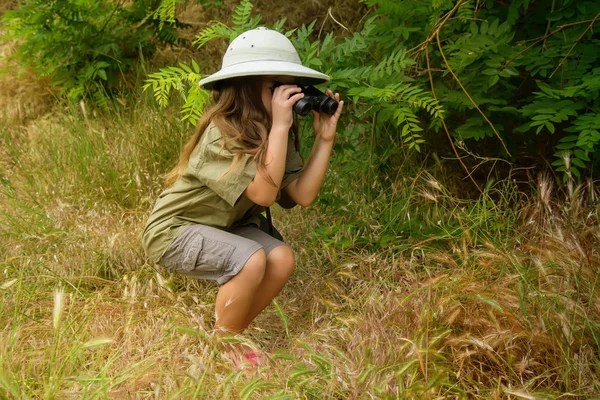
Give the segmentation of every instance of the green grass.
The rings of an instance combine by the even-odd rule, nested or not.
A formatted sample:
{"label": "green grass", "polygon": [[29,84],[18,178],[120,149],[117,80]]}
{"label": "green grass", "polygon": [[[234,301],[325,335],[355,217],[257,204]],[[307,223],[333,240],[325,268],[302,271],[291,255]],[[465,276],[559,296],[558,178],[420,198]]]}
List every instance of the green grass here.
{"label": "green grass", "polygon": [[275,219],[297,255],[297,271],[274,305],[261,314],[241,339],[267,351],[276,364],[247,373],[234,369],[220,354],[222,339],[211,334],[215,285],[170,275],[150,264],[140,248],[140,234],[161,185],[161,177],[175,161],[181,144],[190,133],[173,109],[158,109],[141,98],[131,98],[109,111],[95,113],[76,108],[60,110],[24,124],[1,121],[0,132],[0,398],[266,398],[279,399],[414,398],[501,399],[592,398],[600,396],[600,299],[598,292],[600,269],[597,190],[591,185],[574,188],[566,199],[543,178],[527,195],[509,181],[489,184],[480,200],[463,200],[434,176],[438,171],[399,169],[396,179],[382,177],[368,184],[372,200],[367,200],[366,180],[353,178],[348,163],[335,161],[318,205],[306,210],[275,211]]}

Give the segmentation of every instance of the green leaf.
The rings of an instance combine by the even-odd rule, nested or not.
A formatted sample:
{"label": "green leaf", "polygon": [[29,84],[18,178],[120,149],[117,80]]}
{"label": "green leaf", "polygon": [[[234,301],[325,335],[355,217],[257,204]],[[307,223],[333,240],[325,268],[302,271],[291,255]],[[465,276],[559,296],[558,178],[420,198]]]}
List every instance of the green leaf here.
{"label": "green leaf", "polygon": [[501,312],[505,312],[501,306],[498,302],[498,301],[492,298],[478,294],[475,297],[482,302],[488,305]]}
{"label": "green leaf", "polygon": [[568,135],[570,136],[563,137],[561,140],[561,142],[573,142],[578,140],[579,138],[579,136],[575,135]]}
{"label": "green leaf", "polygon": [[577,158],[588,162],[591,161],[588,155],[588,152],[584,151],[580,149],[576,149],[575,151],[574,149],[574,153]]}
{"label": "green leaf", "polygon": [[471,21],[470,24],[470,30],[473,35],[477,35],[479,30],[477,24],[473,21]]}
{"label": "green leaf", "polygon": [[549,116],[547,115],[535,115],[537,116],[533,116],[531,119],[535,121],[545,121],[549,119]]}
{"label": "green leaf", "polygon": [[292,394],[278,393],[279,394],[265,398],[265,400],[292,400],[296,398],[296,395]]}
{"label": "green leaf", "polygon": [[581,175],[578,169],[572,166],[571,165],[570,171],[572,174],[578,178],[582,177],[581,176]]}
{"label": "green leaf", "polygon": [[556,148],[562,150],[569,150],[573,148],[575,144],[573,143],[561,143],[557,145]]}
{"label": "green leaf", "polygon": [[370,365],[362,372],[357,381],[358,385],[363,385],[367,380],[369,376],[373,371],[377,369],[377,366],[373,365]]}
{"label": "green leaf", "polygon": [[481,23],[480,28],[480,32],[483,34],[487,33],[488,29],[488,22],[489,21],[485,20]]}
{"label": "green leaf", "polygon": [[488,30],[488,34],[490,35],[494,35],[495,37],[498,28],[499,20],[496,18],[489,27]]}
{"label": "green leaf", "polygon": [[276,309],[276,310],[280,317],[282,321],[287,336],[289,337],[288,322],[287,316],[285,314],[282,308],[277,300],[273,300],[273,303]]}
{"label": "green leaf", "polygon": [[185,72],[189,73],[193,73],[192,69],[187,65],[182,63],[179,63],[179,65]]}
{"label": "green leaf", "polygon": [[199,74],[200,72],[200,68],[198,64],[197,64],[195,60],[192,59],[192,67],[195,73]]}
{"label": "green leaf", "polygon": [[583,169],[585,169],[586,168],[585,163],[580,159],[575,157],[571,159],[572,164],[573,164]]}
{"label": "green leaf", "polygon": [[252,395],[259,389],[270,388],[272,384],[264,381],[262,377],[258,377],[249,382],[246,386],[243,387],[240,393],[241,400],[247,400],[251,399]]}

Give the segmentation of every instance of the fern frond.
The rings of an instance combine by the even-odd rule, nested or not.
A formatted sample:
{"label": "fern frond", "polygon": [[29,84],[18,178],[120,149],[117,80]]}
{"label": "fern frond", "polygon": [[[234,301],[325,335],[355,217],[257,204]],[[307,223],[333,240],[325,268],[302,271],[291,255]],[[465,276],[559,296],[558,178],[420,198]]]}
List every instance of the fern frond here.
{"label": "fern frond", "polygon": [[[574,134],[562,138],[560,142],[556,147],[559,151],[555,154],[556,160],[552,165],[557,167],[557,171],[565,172],[565,179],[569,178],[569,173],[579,178],[580,174],[578,168],[585,169],[591,160],[589,156],[597,151],[600,143],[600,113],[592,113],[581,114],[574,120],[572,126],[564,130]],[[564,157],[566,153],[569,157]],[[567,164],[566,159],[570,162]]]}
{"label": "fern frond", "polygon": [[[250,0],[243,0],[236,8],[232,17],[233,23],[233,27],[230,27],[221,22],[216,21],[212,23],[198,34],[195,41],[193,43],[200,48],[212,40],[219,38],[223,38],[229,41],[233,40],[242,33],[248,30],[253,29],[259,26],[262,17],[259,15],[251,19],[251,13],[253,6]],[[283,22],[278,22],[280,28]]]}
{"label": "fern frond", "polygon": [[[252,25],[258,22],[250,19],[251,14],[253,7],[252,3],[248,0],[242,0],[240,4],[235,8],[232,18],[234,25],[234,30],[238,32],[238,34],[243,32],[253,27]],[[260,21],[260,15],[259,18]]]}
{"label": "fern frond", "polygon": [[208,99],[208,92],[197,85],[201,77],[198,64],[193,62],[191,67],[180,62],[179,67],[168,67],[149,75],[143,88],[145,90],[152,89],[155,98],[161,106],[165,107],[168,104],[170,95],[172,90],[176,90],[181,96],[184,101],[184,105],[181,112],[184,114],[183,120],[188,119],[194,124],[199,118]]}
{"label": "fern frond", "polygon": [[153,17],[159,19],[159,29],[162,30],[164,25],[165,21],[172,23],[176,22],[175,21],[175,12],[176,6],[179,0],[161,0],[160,4],[154,13]]}
{"label": "fern frond", "polygon": [[427,93],[424,89],[402,82],[400,83],[390,84],[383,87],[363,86],[351,88],[347,93],[354,97],[355,104],[359,99],[370,100],[374,103],[380,105],[381,109],[392,116],[394,124],[401,128],[401,135],[404,143],[420,152],[420,144],[425,142],[420,132],[424,130],[420,125],[421,123],[414,111],[425,110],[434,120],[443,118],[443,111],[437,100]]}
{"label": "fern frond", "polygon": [[474,19],[474,15],[475,3],[474,1],[468,1],[460,5],[457,11],[456,16],[461,22],[465,23]]}
{"label": "fern frond", "polygon": [[283,26],[287,20],[287,17],[283,17],[283,18],[275,22],[271,28],[272,29],[281,33],[282,33],[283,29]]}
{"label": "fern frond", "polygon": [[204,90],[197,85],[191,85],[189,89],[185,98],[185,102],[183,106],[181,111],[183,115],[183,120],[188,120],[195,126],[197,122],[201,117],[205,106],[209,98],[209,94],[208,91]]}
{"label": "fern frond", "polygon": [[236,33],[230,28],[226,25],[220,22],[215,22],[210,25],[198,33],[196,39],[193,43],[199,48],[203,47],[204,45],[212,40],[219,38],[229,38]]}

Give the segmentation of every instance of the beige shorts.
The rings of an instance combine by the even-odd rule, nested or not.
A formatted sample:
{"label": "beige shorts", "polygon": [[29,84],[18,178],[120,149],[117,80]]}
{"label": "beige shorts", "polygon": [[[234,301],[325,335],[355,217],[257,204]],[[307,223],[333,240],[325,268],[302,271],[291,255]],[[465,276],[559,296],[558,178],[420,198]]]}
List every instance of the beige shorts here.
{"label": "beige shorts", "polygon": [[190,226],[178,235],[163,256],[159,264],[169,271],[199,279],[215,280],[221,285],[227,282],[241,270],[249,258],[257,251],[262,248],[268,254],[275,248],[285,243],[272,237],[255,226],[251,225],[233,228],[230,232],[199,224]]}

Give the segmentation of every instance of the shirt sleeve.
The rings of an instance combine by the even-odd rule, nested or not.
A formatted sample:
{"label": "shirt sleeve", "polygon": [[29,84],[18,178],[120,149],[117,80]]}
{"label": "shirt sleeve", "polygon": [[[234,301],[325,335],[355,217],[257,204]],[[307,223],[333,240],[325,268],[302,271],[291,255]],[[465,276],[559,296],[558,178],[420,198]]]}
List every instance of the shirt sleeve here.
{"label": "shirt sleeve", "polygon": [[198,153],[199,157],[190,167],[197,178],[220,197],[233,207],[255,176],[257,170],[256,165],[250,154],[238,153],[239,160],[234,163],[236,156],[231,150],[224,147],[222,139],[220,138],[208,138],[206,142],[202,143]]}

